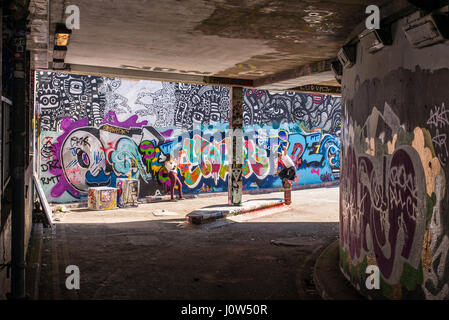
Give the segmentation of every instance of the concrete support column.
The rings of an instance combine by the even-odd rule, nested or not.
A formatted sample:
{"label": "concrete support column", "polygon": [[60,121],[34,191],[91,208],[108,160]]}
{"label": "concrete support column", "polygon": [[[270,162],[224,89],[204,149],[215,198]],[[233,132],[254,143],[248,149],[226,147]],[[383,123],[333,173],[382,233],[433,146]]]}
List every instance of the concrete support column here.
{"label": "concrete support column", "polygon": [[[343,99],[342,168],[340,180],[340,268],[351,282],[361,293],[374,299],[449,299],[449,149],[448,145],[449,127],[449,41],[438,43],[422,48],[415,48],[407,39],[404,33],[404,27],[420,18],[422,13],[416,12],[393,23],[391,27],[393,43],[372,54],[369,41],[358,41],[356,63],[350,68],[345,68],[342,83]],[[369,265],[379,286],[370,286],[366,273]]]}
{"label": "concrete support column", "polygon": [[229,126],[230,144],[228,184],[228,205],[240,205],[242,200],[242,191],[243,187],[242,182],[243,160],[243,91],[242,87],[231,87],[231,112]]}
{"label": "concrete support column", "polygon": [[24,19],[16,22],[15,49],[15,62],[13,84],[13,105],[11,117],[12,139],[11,160],[11,182],[13,193],[12,220],[12,293],[11,298],[16,299],[21,299],[25,298],[25,253],[26,249],[25,234],[25,186],[26,142],[26,123],[27,111],[26,90],[28,89],[26,75],[27,70],[25,37],[26,23]]}

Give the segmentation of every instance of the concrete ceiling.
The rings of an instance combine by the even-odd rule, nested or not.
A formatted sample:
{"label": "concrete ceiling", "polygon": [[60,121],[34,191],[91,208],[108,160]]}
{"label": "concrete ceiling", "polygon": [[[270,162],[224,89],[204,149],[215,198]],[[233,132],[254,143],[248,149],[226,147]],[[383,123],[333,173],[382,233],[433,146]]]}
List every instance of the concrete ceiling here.
{"label": "concrete ceiling", "polygon": [[[245,85],[269,89],[283,90],[310,84],[338,85],[330,71],[330,61],[335,58],[339,49],[353,29],[366,18],[365,7],[373,4],[382,5],[383,0],[213,0],[104,0],[100,1],[86,0],[31,0],[30,7],[41,10],[40,21],[47,13],[48,51],[46,56],[51,62],[54,25],[65,21],[64,8],[72,3],[80,7],[80,29],[72,31],[65,61],[72,71],[92,73],[142,77],[166,80],[233,84],[237,78]],[[45,2],[49,5],[48,13],[44,12]]]}

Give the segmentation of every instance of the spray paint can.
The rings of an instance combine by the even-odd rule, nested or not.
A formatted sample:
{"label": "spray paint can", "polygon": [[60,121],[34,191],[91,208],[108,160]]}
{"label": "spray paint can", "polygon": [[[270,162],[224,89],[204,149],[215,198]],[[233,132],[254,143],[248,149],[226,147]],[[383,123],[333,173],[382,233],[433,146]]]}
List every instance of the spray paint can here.
{"label": "spray paint can", "polygon": [[284,184],[284,202],[286,205],[290,205],[291,203],[291,199],[292,183],[290,181],[286,181]]}

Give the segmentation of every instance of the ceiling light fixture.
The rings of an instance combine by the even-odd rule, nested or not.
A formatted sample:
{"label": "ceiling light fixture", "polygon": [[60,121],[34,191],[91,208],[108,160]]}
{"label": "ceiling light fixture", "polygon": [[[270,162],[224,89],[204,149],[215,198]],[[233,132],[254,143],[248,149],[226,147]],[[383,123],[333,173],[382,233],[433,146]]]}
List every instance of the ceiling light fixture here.
{"label": "ceiling light fixture", "polygon": [[354,45],[344,45],[340,50],[337,55],[338,58],[340,62],[344,68],[349,68],[353,66],[355,64],[356,60],[356,46]]}
{"label": "ceiling light fixture", "polygon": [[386,46],[392,44],[392,38],[390,30],[386,29],[365,29],[358,37],[362,44],[367,47],[369,52],[372,54],[382,49]]}
{"label": "ceiling light fixture", "polygon": [[56,28],[55,39],[55,45],[58,46],[67,46],[68,44],[71,33],[71,30],[67,28],[64,24],[58,24]]}
{"label": "ceiling light fixture", "polygon": [[343,72],[343,67],[339,60],[338,60],[331,62],[331,68],[334,73],[336,79],[339,84],[341,84]]}
{"label": "ceiling light fixture", "polygon": [[408,23],[403,26],[403,30],[407,38],[412,45],[417,48],[421,48],[442,42],[449,39],[449,17],[444,14],[438,14],[430,14],[416,20],[412,21]]}

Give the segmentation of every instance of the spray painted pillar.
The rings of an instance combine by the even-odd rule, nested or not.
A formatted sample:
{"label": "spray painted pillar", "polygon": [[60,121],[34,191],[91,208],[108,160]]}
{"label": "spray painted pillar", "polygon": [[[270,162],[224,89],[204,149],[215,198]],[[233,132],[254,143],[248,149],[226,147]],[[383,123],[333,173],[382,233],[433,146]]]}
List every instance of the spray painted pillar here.
{"label": "spray painted pillar", "polygon": [[[340,180],[340,268],[350,282],[364,295],[373,299],[411,300],[420,299],[449,299],[449,151],[447,141],[449,134],[449,41],[418,48],[409,41],[404,32],[426,13],[416,12],[394,21],[390,27],[393,43],[373,53],[370,41],[356,41],[357,56],[352,67],[346,67],[343,72],[342,87],[344,106],[342,110],[342,168]],[[366,271],[369,266],[377,267],[378,289],[368,286]],[[433,34],[435,30],[421,28],[418,40]]]}
{"label": "spray painted pillar", "polygon": [[231,110],[229,126],[230,142],[229,167],[228,182],[228,205],[240,205],[242,200],[242,192],[243,186],[242,181],[243,159],[243,91],[242,87],[232,87],[230,91],[231,97]]}

